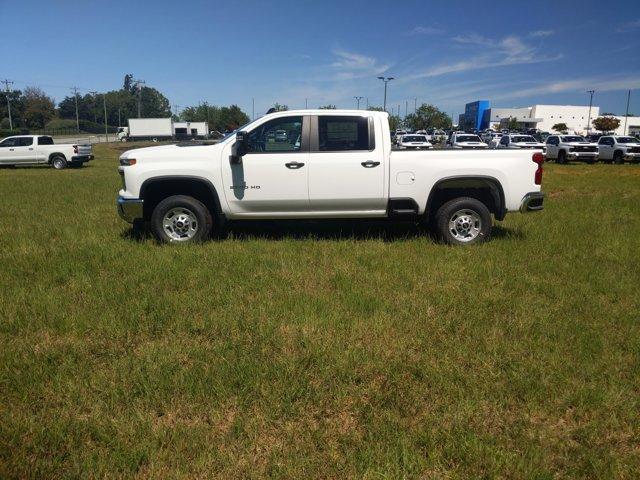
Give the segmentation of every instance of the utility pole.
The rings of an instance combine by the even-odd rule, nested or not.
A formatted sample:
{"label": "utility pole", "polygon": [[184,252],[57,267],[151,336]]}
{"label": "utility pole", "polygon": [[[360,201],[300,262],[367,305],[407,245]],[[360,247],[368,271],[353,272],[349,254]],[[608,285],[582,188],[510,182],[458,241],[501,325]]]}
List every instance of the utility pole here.
{"label": "utility pole", "polygon": [[366,98],[366,107],[368,111],[369,108],[369,100],[367,96]]}
{"label": "utility pole", "polygon": [[1,82],[5,84],[5,89],[7,102],[8,114],[9,118],[10,130],[13,130],[11,111],[10,103],[10,99],[9,95],[11,92],[9,85],[14,83],[14,82],[7,79],[6,79]]}
{"label": "utility pole", "polygon": [[141,118],[141,84],[146,84],[146,82],[142,80],[138,79],[137,79],[132,81],[136,84],[135,85],[137,90],[138,103],[137,101],[138,118]]}
{"label": "utility pole", "polygon": [[408,100],[406,100],[405,103],[405,119],[408,115]]}
{"label": "utility pole", "polygon": [[121,109],[119,106],[118,111],[118,127],[121,127]]}
{"label": "utility pole", "polygon": [[394,79],[394,77],[386,77],[382,76],[376,77],[384,82],[384,95],[383,110],[386,111],[387,90],[387,86],[388,82]]}
{"label": "utility pole", "polygon": [[75,100],[75,111],[76,115],[77,133],[80,133],[79,123],[78,104],[78,88],[76,87],[72,87],[71,90],[73,91]]}
{"label": "utility pole", "polygon": [[625,118],[623,135],[627,135],[627,121],[629,114],[629,107],[631,90],[628,90],[627,100]]}
{"label": "utility pole", "polygon": [[179,107],[181,107],[177,104],[174,104],[173,107],[174,107],[174,111],[176,112],[174,114],[177,118],[179,115]]}
{"label": "utility pole", "polygon": [[593,97],[595,90],[589,90],[586,92],[590,94],[590,99],[588,115],[588,120],[586,134],[589,135],[590,127],[590,121],[591,115],[592,103]]}
{"label": "utility pole", "polygon": [[357,104],[357,108],[359,111],[360,107],[360,101],[365,97],[359,96],[354,96],[355,101],[356,100]]}
{"label": "utility pole", "polygon": [[414,97],[414,114],[416,114],[417,110],[417,97]]}
{"label": "utility pole", "polygon": [[103,94],[103,103],[104,113],[105,133],[105,139],[107,143],[108,141],[108,122],[107,118],[106,99],[106,94]]}
{"label": "utility pole", "polygon": [[92,107],[94,115],[94,123],[97,123],[97,115],[95,109],[97,105],[96,99],[98,92],[96,91],[90,91],[89,93],[91,94],[93,98]]}
{"label": "utility pole", "polygon": [[308,109],[308,98],[305,98],[305,109]]}
{"label": "utility pole", "polygon": [[255,120],[255,98],[252,98],[252,120]]}

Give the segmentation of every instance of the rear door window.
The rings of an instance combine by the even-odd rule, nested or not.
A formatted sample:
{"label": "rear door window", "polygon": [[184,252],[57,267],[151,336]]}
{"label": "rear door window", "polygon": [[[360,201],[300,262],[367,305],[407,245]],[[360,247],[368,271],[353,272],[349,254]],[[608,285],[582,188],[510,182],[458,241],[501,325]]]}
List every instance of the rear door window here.
{"label": "rear door window", "polygon": [[373,139],[373,122],[370,122],[368,117],[350,116],[330,116],[320,115],[318,118],[318,150],[324,152],[373,150],[375,146]]}
{"label": "rear door window", "polygon": [[38,145],[53,145],[54,143],[52,138],[47,136],[41,136],[39,137],[38,138]]}

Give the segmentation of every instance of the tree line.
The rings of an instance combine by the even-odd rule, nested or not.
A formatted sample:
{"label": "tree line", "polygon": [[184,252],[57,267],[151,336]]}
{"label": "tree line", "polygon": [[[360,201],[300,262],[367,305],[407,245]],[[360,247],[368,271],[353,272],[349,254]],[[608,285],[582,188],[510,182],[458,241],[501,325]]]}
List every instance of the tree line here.
{"label": "tree line", "polygon": [[[106,108],[106,122],[110,127],[126,126],[128,118],[138,118],[138,107],[142,118],[166,118],[171,117],[175,120],[190,121],[209,121],[210,130],[226,131],[234,129],[249,121],[249,117],[236,105],[220,107],[205,104],[187,107],[178,115],[172,115],[171,106],[167,97],[155,88],[136,84],[129,73],[124,79],[121,89],[104,92],[72,93],[66,96],[56,105],[56,100],[37,87],[27,87],[23,90],[15,90],[8,92],[0,92],[0,129],[9,129],[10,125],[7,99],[10,103],[12,124],[14,129],[43,129],[53,124],[75,125],[77,103],[77,116],[82,125],[104,125]],[[52,122],[55,120],[67,120],[67,122]]]}

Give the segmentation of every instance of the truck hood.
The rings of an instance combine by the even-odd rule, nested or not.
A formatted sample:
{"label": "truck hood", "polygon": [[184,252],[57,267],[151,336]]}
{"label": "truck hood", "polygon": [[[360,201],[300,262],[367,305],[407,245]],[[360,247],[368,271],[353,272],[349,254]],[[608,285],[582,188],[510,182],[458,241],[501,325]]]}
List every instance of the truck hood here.
{"label": "truck hood", "polygon": [[545,146],[544,144],[536,142],[511,142],[511,145],[522,148],[526,148],[537,147],[541,148]]}
{"label": "truck hood", "polygon": [[194,143],[186,143],[184,144],[178,144],[157,146],[128,150],[123,153],[119,158],[134,158],[139,161],[146,161],[154,159],[159,159],[170,158],[174,159],[181,156],[188,156],[195,153],[199,153],[205,150],[210,153],[215,149],[223,148],[221,144],[216,144],[206,145]]}

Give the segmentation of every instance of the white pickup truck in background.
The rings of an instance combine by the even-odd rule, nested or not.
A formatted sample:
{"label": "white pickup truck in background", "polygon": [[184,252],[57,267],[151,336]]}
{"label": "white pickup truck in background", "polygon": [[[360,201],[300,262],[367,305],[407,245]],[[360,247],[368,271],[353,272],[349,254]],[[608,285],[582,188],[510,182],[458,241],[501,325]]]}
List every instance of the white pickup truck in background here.
{"label": "white pickup truck in background", "polygon": [[58,170],[71,166],[81,166],[86,162],[93,159],[92,149],[91,145],[65,144],[55,144],[51,136],[23,135],[8,137],[0,141],[0,165],[11,166],[46,164]]}
{"label": "white pickup truck in background", "polygon": [[[321,110],[278,111],[257,119],[213,145],[170,145],[130,150],[121,154],[119,171],[123,183],[117,201],[118,214],[130,223],[148,221],[155,236],[160,242],[195,242],[204,240],[212,232],[219,234],[227,221],[267,219],[310,219],[331,218],[402,219],[422,223],[432,228],[445,243],[470,244],[485,240],[491,235],[492,217],[501,221],[508,212],[540,211],[544,206],[541,190],[543,156],[541,152],[530,150],[507,150],[463,151],[459,150],[393,151],[387,113],[355,110]],[[286,141],[276,141],[272,133],[281,130],[287,131]]]}
{"label": "white pickup truck in background", "polygon": [[540,142],[530,135],[514,134],[508,134],[502,136],[497,144],[496,148],[525,149],[536,149],[545,150],[545,144]]}
{"label": "white pickup truck in background", "polygon": [[446,144],[451,148],[458,149],[487,149],[488,145],[482,141],[478,135],[474,134],[463,133],[457,132],[453,132]]}
{"label": "white pickup truck in background", "polygon": [[611,163],[622,164],[626,160],[635,163],[640,161],[640,142],[637,138],[628,136],[601,136],[598,141],[598,145],[599,159],[606,163]]}
{"label": "white pickup truck in background", "polygon": [[583,161],[587,163],[594,163],[598,156],[598,144],[587,141],[584,137],[575,135],[551,135],[547,137],[545,144],[546,148],[546,158],[556,160],[557,163],[564,164],[571,160]]}

